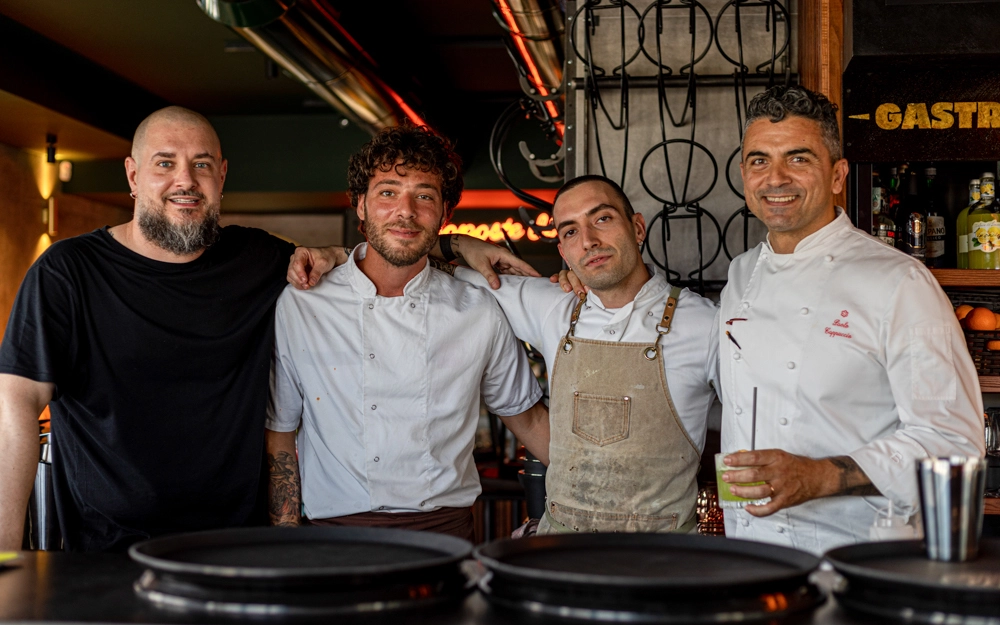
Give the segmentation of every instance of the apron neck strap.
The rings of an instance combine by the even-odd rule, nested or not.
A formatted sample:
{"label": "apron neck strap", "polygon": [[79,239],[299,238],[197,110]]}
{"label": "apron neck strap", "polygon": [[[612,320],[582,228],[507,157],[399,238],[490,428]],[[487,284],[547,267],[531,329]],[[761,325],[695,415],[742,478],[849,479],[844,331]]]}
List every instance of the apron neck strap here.
{"label": "apron neck strap", "polygon": [[567,338],[575,336],[575,328],[579,320],[582,308],[587,300],[587,294],[586,292],[579,297],[579,301],[576,306],[571,316],[570,324]]}
{"label": "apron neck strap", "polygon": [[676,310],[677,299],[680,294],[681,288],[676,286],[672,286],[660,320],[656,325],[657,335],[654,344],[644,350],[643,355],[648,360],[655,360],[659,352],[659,343],[662,337],[670,332],[672,320],[674,314]]}

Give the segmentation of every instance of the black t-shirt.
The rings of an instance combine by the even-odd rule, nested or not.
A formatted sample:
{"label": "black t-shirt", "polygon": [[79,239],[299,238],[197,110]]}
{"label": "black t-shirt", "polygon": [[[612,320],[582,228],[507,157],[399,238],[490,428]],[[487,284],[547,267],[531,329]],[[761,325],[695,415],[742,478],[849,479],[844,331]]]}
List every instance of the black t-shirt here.
{"label": "black t-shirt", "polygon": [[52,403],[53,470],[57,509],[66,547],[70,550],[120,549],[137,540],[166,533],[246,524],[257,499],[263,453],[264,423],[274,331],[274,304],[286,284],[285,273],[293,246],[260,230],[230,226],[222,229],[220,239],[194,262],[177,264],[154,261],[128,250],[103,229],[56,243],[31,267],[20,287],[0,351],[0,372],[56,384]]}

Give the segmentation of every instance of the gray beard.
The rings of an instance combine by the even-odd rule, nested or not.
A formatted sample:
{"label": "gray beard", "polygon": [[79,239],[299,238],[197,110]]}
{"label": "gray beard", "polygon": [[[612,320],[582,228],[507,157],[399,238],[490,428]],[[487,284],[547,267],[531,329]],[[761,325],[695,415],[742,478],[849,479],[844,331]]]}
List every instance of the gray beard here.
{"label": "gray beard", "polygon": [[172,223],[166,215],[164,209],[150,208],[144,200],[137,201],[138,225],[145,238],[165,251],[182,256],[186,256],[200,252],[217,242],[219,230],[218,226],[219,212],[218,206],[208,206],[204,219],[200,222],[187,221],[179,225]]}

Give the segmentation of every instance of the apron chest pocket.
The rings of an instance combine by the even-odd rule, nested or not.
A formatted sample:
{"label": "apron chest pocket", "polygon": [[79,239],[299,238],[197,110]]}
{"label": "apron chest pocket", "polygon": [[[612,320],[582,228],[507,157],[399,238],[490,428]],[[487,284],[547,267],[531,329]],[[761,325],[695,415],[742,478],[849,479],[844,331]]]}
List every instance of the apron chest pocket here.
{"label": "apron chest pocket", "polygon": [[583,393],[574,393],[573,433],[586,440],[601,447],[624,440],[629,436],[631,397],[596,395]]}

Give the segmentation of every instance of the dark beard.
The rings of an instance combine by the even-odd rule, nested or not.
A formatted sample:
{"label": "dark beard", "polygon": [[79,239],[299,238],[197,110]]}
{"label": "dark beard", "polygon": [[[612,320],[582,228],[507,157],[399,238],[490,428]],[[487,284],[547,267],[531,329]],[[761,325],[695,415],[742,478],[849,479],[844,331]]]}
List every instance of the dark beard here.
{"label": "dark beard", "polygon": [[398,267],[405,267],[413,265],[430,252],[438,241],[438,235],[437,231],[432,232],[424,231],[423,236],[420,240],[414,242],[417,247],[410,248],[401,246],[393,247],[383,234],[383,230],[391,225],[404,225],[409,228],[417,228],[412,223],[401,223],[389,224],[380,229],[378,225],[374,224],[368,219],[367,210],[365,210],[364,231],[370,246],[383,258],[392,265]]}
{"label": "dark beard", "polygon": [[216,242],[219,235],[218,223],[219,213],[218,207],[208,206],[204,219],[200,222],[187,221],[179,225],[173,224],[162,209],[149,208],[144,201],[137,202],[138,225],[145,238],[165,251],[182,256],[191,255],[202,251]]}

